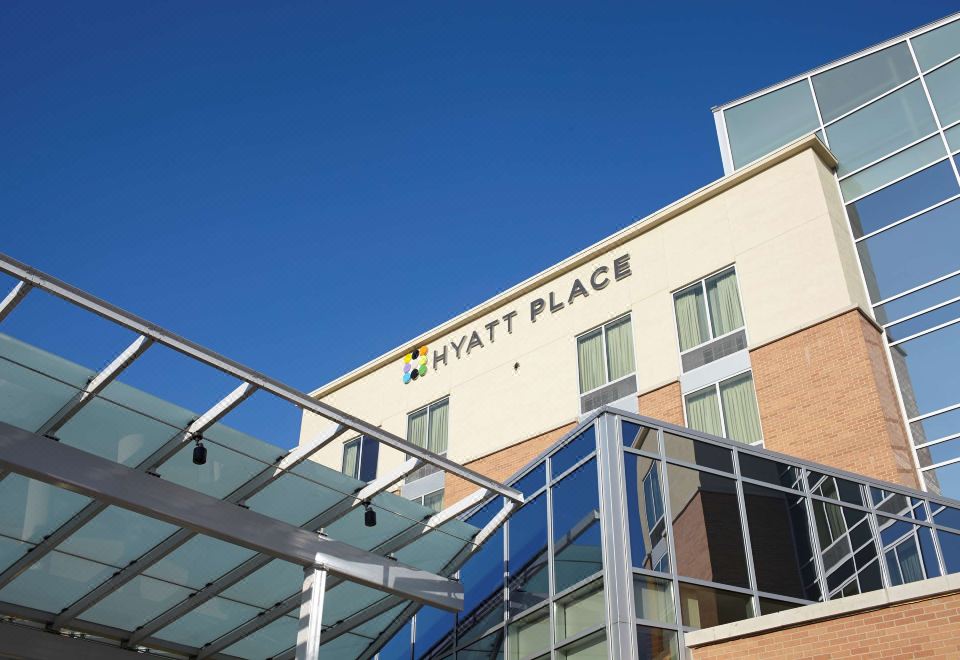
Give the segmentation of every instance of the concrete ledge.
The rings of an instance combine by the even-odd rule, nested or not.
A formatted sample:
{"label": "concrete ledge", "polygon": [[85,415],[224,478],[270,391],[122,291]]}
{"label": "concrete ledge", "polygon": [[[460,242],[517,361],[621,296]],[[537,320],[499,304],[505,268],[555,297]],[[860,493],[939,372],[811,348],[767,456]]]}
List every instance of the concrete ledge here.
{"label": "concrete ledge", "polygon": [[687,649],[809,624],[826,619],[831,619],[914,601],[927,599],[960,591],[960,573],[945,576],[843,598],[832,601],[803,606],[794,609],[686,633],[684,637]]}

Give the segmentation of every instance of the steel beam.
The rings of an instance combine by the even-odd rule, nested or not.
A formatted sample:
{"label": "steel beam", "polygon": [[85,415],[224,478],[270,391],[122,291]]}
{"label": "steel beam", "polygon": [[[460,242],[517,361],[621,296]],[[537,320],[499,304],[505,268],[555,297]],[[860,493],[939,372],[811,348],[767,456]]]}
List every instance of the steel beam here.
{"label": "steel beam", "polygon": [[418,446],[361,419],[346,413],[287,385],[149,322],[80,289],[0,253],[0,270],[140,334],[150,337],[159,343],[248,383],[252,384],[306,410],[343,425],[384,444],[446,471],[476,485],[493,491],[511,500],[522,503],[523,495],[517,491],[446,458]]}
{"label": "steel beam", "polygon": [[320,660],[319,650],[321,638],[323,607],[326,589],[327,573],[325,569],[307,568],[301,593],[299,621],[296,649],[296,660]]}
{"label": "steel beam", "polygon": [[47,483],[202,534],[303,566],[321,567],[343,578],[360,584],[453,611],[462,608],[463,590],[458,583],[340,542],[324,538],[286,523],[149,475],[4,423],[0,423],[0,466],[28,477]]}
{"label": "steel beam", "polygon": [[3,300],[0,303],[0,323],[10,314],[29,292],[33,288],[32,285],[24,281],[19,281]]}

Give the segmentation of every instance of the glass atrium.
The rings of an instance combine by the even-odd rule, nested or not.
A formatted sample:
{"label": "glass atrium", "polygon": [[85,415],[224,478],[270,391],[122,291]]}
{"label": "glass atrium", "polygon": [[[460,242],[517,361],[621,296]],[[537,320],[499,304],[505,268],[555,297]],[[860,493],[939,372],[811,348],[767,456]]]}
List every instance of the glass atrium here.
{"label": "glass atrium", "polygon": [[955,15],[714,110],[725,170],[731,172],[804,135],[815,133],[837,157],[839,165],[836,175],[870,299],[878,322],[883,326],[923,481],[931,491],[960,498],[960,257],[954,248],[960,237],[960,15]]}

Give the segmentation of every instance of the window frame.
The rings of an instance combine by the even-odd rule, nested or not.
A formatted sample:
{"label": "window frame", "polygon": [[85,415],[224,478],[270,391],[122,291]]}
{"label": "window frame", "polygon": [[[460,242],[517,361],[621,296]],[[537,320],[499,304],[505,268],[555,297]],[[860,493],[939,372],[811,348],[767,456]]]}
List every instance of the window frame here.
{"label": "window frame", "polygon": [[[679,356],[682,372],[682,358],[686,354],[699,349],[708,344],[718,340],[732,335],[742,330],[746,333],[746,319],[744,314],[743,301],[736,264],[732,263],[712,272],[695,281],[691,282],[672,291],[671,295],[676,343],[679,351]],[[716,277],[728,271],[733,271],[735,278],[735,284],[743,325],[720,335],[715,334],[714,326],[706,284],[706,281]],[[703,296],[707,327],[710,338],[685,350],[681,348],[679,322],[677,317],[676,300],[677,295],[699,285]],[[749,335],[746,336],[749,342]]]}
{"label": "window frame", "polygon": [[[358,480],[364,481],[361,476],[363,473],[363,462],[365,446],[370,442],[376,443],[376,440],[363,434],[361,434],[344,441],[342,445],[341,464],[341,473]],[[357,454],[355,471],[352,475],[345,472],[345,462],[348,448],[354,445],[357,445]],[[374,455],[374,477],[375,479],[379,463],[379,450]]]}
{"label": "window frame", "polygon": [[[636,345],[632,325],[632,311],[628,311],[576,335],[574,339],[576,356],[577,374],[577,381],[580,398],[587,395],[600,390],[615,382],[619,382],[637,374],[636,359]],[[608,327],[624,320],[628,318],[630,325],[630,338],[633,350],[633,370],[615,380],[610,379],[610,373],[607,344]],[[602,334],[603,363],[605,382],[601,385],[588,390],[580,390],[581,374],[581,364],[578,346],[581,339],[598,331]]]}
{"label": "window frame", "polygon": [[[407,435],[409,435],[410,418],[425,411],[427,419],[424,441],[424,445],[416,445],[425,450],[432,426],[432,409],[446,402],[448,413],[448,426],[444,451],[437,454],[445,457],[449,450],[449,420],[450,396],[446,395],[414,410],[407,414]],[[420,467],[404,479],[404,485],[409,485],[440,471],[438,467],[428,464]],[[413,444],[418,444],[406,436],[407,441]],[[413,457],[407,453],[406,459]],[[412,499],[421,499],[422,495]]]}
{"label": "window frame", "polygon": [[[714,382],[691,391],[682,393],[682,403],[684,422],[684,426],[693,430],[689,425],[688,421],[687,398],[708,389],[713,388],[717,400],[722,432],[721,437],[737,442],[746,446],[764,446],[765,440],[762,421],[759,410],[759,404],[756,397],[756,389],[751,367],[739,371]],[[720,388],[721,384],[735,379],[746,373],[750,373],[750,378],[754,388],[754,400],[761,437],[759,441],[753,442],[744,442],[730,438],[726,435],[726,422]]]}

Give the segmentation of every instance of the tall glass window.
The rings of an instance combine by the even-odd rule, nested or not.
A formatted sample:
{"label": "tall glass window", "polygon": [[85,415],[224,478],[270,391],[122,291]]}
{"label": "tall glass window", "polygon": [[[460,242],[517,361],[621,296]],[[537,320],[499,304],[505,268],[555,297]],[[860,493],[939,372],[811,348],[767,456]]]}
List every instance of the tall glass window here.
{"label": "tall glass window", "polygon": [[892,89],[898,85],[918,75],[907,45],[903,42],[867,56],[852,61],[814,76],[812,80],[823,121],[828,122]]}
{"label": "tall glass window", "polygon": [[[408,414],[407,440],[416,445],[439,455],[446,455],[448,444],[448,438],[449,424],[448,420],[449,406],[449,399],[445,398]],[[427,465],[417,470],[407,478],[407,483],[438,470],[435,466]]]}
{"label": "tall glass window", "polygon": [[743,327],[744,323],[735,269],[731,267],[696,283],[674,294],[674,303],[677,327],[681,352],[689,350],[716,338]]}
{"label": "tall glass window", "polygon": [[602,569],[600,527],[600,516],[596,461],[592,459],[565,477],[552,488],[553,533],[554,537],[554,574],[556,592],[561,592]]}
{"label": "tall glass window", "polygon": [[370,481],[376,477],[379,445],[376,441],[364,436],[360,436],[345,443],[343,449],[342,472],[347,475],[363,481]]}
{"label": "tall glass window", "polygon": [[626,315],[582,335],[577,338],[577,347],[579,372],[580,393],[588,392],[625,377],[635,372],[634,350],[630,315]]}
{"label": "tall glass window", "polygon": [[688,426],[697,430],[747,443],[754,443],[762,441],[759,415],[751,372],[746,372],[689,394],[685,398],[685,407]]}

